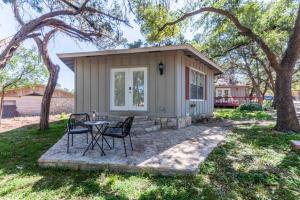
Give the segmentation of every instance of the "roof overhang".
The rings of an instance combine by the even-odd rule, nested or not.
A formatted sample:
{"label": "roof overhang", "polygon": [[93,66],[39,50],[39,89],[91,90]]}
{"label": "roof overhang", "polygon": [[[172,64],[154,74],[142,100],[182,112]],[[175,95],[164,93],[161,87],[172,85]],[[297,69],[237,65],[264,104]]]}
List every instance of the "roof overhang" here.
{"label": "roof overhang", "polygon": [[170,46],[148,47],[139,48],[123,49],[117,49],[113,50],[95,51],[85,52],[63,53],[56,54],[62,61],[65,64],[73,71],[74,71],[74,63],[75,58],[84,57],[102,56],[111,55],[131,54],[140,53],[145,53],[158,52],[171,51],[182,50],[186,55],[191,56],[205,63],[211,68],[215,70],[215,75],[221,74],[225,71],[218,65],[199,52],[199,51],[190,45],[175,45],[174,46]]}

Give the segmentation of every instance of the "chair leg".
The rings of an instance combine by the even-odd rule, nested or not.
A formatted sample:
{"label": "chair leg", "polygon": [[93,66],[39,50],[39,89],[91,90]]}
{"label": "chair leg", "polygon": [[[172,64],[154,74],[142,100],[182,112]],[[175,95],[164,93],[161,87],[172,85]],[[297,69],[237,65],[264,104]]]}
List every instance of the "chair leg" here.
{"label": "chair leg", "polygon": [[67,133],[67,153],[69,153],[69,133]]}
{"label": "chair leg", "polygon": [[90,133],[87,133],[86,135],[87,145],[88,143],[88,134]]}
{"label": "chair leg", "polygon": [[130,133],[129,136],[131,147],[131,148],[133,152],[133,148],[132,141]]}
{"label": "chair leg", "polygon": [[[113,149],[112,148],[104,136],[102,136],[102,140],[104,140],[109,148],[109,149]],[[103,143],[103,141],[101,142]],[[102,144],[102,145],[103,145],[104,144]]]}
{"label": "chair leg", "polygon": [[115,141],[113,136],[112,140],[113,138],[113,149],[115,146]]}
{"label": "chair leg", "polygon": [[124,147],[125,155],[127,158],[127,153],[126,149],[125,140],[126,139],[122,138],[123,139],[123,143]]}
{"label": "chair leg", "polygon": [[71,146],[73,146],[73,135],[72,133],[71,142]]}

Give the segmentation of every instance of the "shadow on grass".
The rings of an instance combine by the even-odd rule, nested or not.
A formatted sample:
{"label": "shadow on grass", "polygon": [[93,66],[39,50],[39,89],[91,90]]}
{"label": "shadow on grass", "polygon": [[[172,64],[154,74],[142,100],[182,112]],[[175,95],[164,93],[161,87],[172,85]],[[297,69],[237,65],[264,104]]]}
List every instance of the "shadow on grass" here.
{"label": "shadow on grass", "polygon": [[[33,179],[28,189],[31,198],[43,198],[49,194],[48,198],[56,199],[61,198],[97,198],[102,197],[106,199],[192,199],[255,199],[259,198],[272,199],[298,199],[300,183],[299,177],[300,173],[300,155],[289,150],[289,141],[293,139],[300,139],[300,136],[296,134],[288,135],[272,131],[270,127],[261,127],[257,126],[233,129],[233,133],[228,136],[225,142],[215,149],[209,156],[205,162],[200,165],[200,173],[195,176],[182,176],[172,177],[154,176],[147,174],[112,173],[106,171],[82,172],[70,170],[48,169],[40,169],[37,164],[37,159],[62,136],[66,121],[51,123],[51,129],[44,132],[37,131],[35,126],[26,127],[0,134],[0,150],[1,154],[0,161],[0,180],[7,179],[13,176],[23,182],[23,178],[34,177],[40,177],[37,179]],[[274,152],[283,157],[277,165],[270,165],[271,160],[267,160],[262,166],[257,166],[257,162],[263,158],[256,152]],[[9,185],[3,184],[0,190],[0,197],[12,194],[17,197],[22,195],[18,190],[24,187],[21,183],[17,188],[11,189]],[[240,167],[235,166],[240,163]]]}
{"label": "shadow on grass", "polygon": [[38,131],[36,125],[23,127],[0,134],[0,152],[7,152],[0,157],[0,177],[9,178],[11,175],[15,177],[9,181],[18,182],[13,190],[8,184],[3,186],[0,190],[0,197],[8,195],[12,192],[14,196],[22,195],[18,192],[18,188],[23,188],[22,181],[31,177],[38,177],[38,179],[32,179],[30,188],[28,185],[28,192],[37,195],[32,198],[41,198],[54,193],[58,196],[50,196],[55,199],[63,196],[64,198],[85,197],[102,197],[106,199],[150,199],[162,197],[164,199],[191,199],[210,194],[208,187],[202,184],[200,192],[198,186],[202,182],[198,177],[188,176],[172,177],[154,176],[146,174],[113,173],[104,171],[84,172],[70,170],[52,169],[45,169],[39,168],[37,161],[39,157],[63,136],[66,121],[51,123],[51,129],[42,132]]}
{"label": "shadow on grass", "polygon": [[[213,151],[208,158],[200,167],[200,174],[209,177],[210,183],[218,196],[231,199],[241,198],[254,199],[260,198],[265,199],[298,199],[300,194],[299,185],[300,187],[300,154],[290,151],[289,146],[290,140],[296,139],[300,140],[300,134],[293,134],[289,135],[272,131],[270,127],[249,126],[244,128],[237,128],[233,129],[233,133],[230,141],[236,141],[237,146],[232,149],[232,152],[228,152],[228,141],[223,145]],[[278,163],[274,164],[275,159],[277,154],[283,157]],[[273,152],[275,152],[274,155],[267,155]],[[265,159],[261,157],[266,156]]]}

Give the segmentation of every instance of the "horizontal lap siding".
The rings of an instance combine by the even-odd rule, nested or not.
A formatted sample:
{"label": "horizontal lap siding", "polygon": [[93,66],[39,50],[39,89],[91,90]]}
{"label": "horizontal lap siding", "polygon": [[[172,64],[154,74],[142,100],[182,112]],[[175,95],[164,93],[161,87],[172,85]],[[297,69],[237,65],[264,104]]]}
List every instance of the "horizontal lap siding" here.
{"label": "horizontal lap siding", "polygon": [[[159,52],[155,53],[143,53],[139,54],[117,55],[108,56],[88,57],[76,59],[76,73],[75,77],[76,91],[76,112],[91,112],[92,110],[96,110],[104,114],[110,113],[110,70],[113,68],[144,67],[148,67],[148,110],[149,111],[143,113],[149,115],[174,116],[176,115],[175,95],[176,91],[176,69],[175,71],[176,63],[176,52]],[[158,63],[161,61],[165,66],[164,73],[161,77],[158,70]],[[118,114],[119,112],[114,111],[113,114]],[[142,115],[143,112],[137,112]]]}
{"label": "horizontal lap siding", "polygon": [[[207,99],[206,99],[202,101],[196,101],[186,100],[185,97],[185,73],[181,72],[181,79],[182,95],[177,97],[178,100],[181,101],[181,108],[179,107],[177,108],[181,110],[181,114],[184,115],[197,116],[208,115],[212,114],[214,107],[214,74],[213,70],[209,69],[206,65],[201,62],[187,56],[185,56],[182,52],[179,56],[178,54],[178,61],[179,59],[181,64],[181,68],[184,72],[185,68],[186,67],[190,67],[200,71],[206,74],[207,78],[207,84],[206,89]],[[192,108],[191,107],[192,104],[195,104],[196,106]]]}

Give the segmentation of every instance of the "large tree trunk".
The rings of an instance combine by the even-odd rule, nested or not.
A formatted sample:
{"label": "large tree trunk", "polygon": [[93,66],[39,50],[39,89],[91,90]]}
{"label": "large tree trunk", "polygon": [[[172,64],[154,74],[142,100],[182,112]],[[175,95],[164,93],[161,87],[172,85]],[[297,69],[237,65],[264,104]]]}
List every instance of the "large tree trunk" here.
{"label": "large tree trunk", "polygon": [[40,130],[45,130],[49,128],[49,121],[50,107],[51,99],[57,83],[59,71],[59,65],[54,64],[51,60],[49,55],[48,48],[48,44],[50,40],[55,34],[58,30],[54,29],[50,31],[44,36],[43,40],[38,37],[35,37],[34,39],[38,47],[39,52],[43,59],[43,61],[47,68],[49,73],[49,77],[42,100],[40,118]]}
{"label": "large tree trunk", "polygon": [[293,131],[297,132],[300,131],[300,127],[299,122],[297,118],[292,97],[291,89],[292,75],[292,70],[284,69],[286,70],[281,70],[277,76],[276,81],[278,88],[276,92],[276,96],[277,118],[277,122],[275,128],[276,130],[281,131],[287,132],[289,131]]}
{"label": "large tree trunk", "polygon": [[57,82],[58,78],[59,68],[55,65],[51,67],[54,70],[49,71],[49,78],[47,84],[43,97],[41,106],[40,121],[40,130],[45,130],[49,128],[49,121],[50,107],[51,99],[55,89]]}

